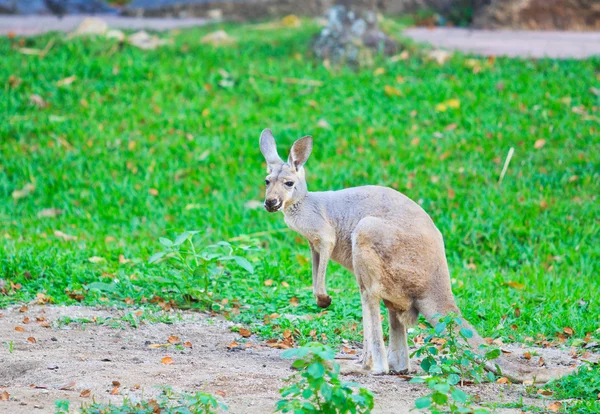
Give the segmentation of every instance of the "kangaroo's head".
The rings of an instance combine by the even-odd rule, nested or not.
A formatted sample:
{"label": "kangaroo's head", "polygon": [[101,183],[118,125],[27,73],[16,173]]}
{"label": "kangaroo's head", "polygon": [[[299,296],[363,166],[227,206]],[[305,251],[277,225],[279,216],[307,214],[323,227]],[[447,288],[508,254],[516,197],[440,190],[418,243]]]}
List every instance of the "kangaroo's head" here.
{"label": "kangaroo's head", "polygon": [[268,174],[265,180],[266,188],[266,193],[264,205],[266,210],[270,212],[275,212],[286,208],[291,205],[296,201],[303,198],[307,193],[307,188],[303,166],[307,160],[312,150],[312,137],[308,136],[301,138],[294,143],[290,151],[287,162],[285,162],[278,156],[275,140],[270,129],[266,129],[261,133],[260,140],[260,149],[266,160]]}

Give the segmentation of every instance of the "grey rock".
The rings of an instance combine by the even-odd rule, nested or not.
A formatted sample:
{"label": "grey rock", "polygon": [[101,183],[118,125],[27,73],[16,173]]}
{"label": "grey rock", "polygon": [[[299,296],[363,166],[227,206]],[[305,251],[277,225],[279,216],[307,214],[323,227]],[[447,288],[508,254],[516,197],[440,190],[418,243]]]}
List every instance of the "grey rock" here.
{"label": "grey rock", "polygon": [[377,28],[377,16],[373,11],[367,10],[360,11],[348,9],[342,5],[338,5],[329,9],[326,14],[327,20],[327,26],[313,39],[313,50],[316,56],[322,59],[328,59],[334,64],[348,63],[352,65],[360,63],[361,56],[367,54],[371,56],[377,53],[388,55],[396,53],[399,45]]}

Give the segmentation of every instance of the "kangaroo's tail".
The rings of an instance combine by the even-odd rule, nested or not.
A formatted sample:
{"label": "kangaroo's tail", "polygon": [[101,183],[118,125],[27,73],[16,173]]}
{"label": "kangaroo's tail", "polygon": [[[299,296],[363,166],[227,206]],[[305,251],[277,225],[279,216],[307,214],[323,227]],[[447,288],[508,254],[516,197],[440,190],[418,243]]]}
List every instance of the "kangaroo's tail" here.
{"label": "kangaroo's tail", "polygon": [[[508,378],[512,382],[517,383],[532,382],[530,383],[542,384],[569,374],[573,372],[573,369],[567,368],[551,368],[529,367],[509,360],[507,356],[501,354],[499,358],[486,363],[486,369],[498,375]],[[470,323],[461,316],[457,307],[453,305],[450,311],[431,313],[422,308],[420,310],[424,317],[433,325],[437,324],[439,315],[451,312],[458,314],[462,321],[462,326],[472,331],[473,336],[467,340],[473,350],[478,351],[480,345],[484,344],[484,340]]]}

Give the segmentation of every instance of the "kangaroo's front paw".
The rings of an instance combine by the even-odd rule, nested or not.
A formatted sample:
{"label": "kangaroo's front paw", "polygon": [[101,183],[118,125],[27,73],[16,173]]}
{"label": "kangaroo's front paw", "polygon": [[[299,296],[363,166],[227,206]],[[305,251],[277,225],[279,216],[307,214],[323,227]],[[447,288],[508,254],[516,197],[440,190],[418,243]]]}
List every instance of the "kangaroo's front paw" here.
{"label": "kangaroo's front paw", "polygon": [[331,297],[328,295],[324,294],[320,294],[316,296],[317,305],[322,308],[326,308],[330,306],[331,302]]}

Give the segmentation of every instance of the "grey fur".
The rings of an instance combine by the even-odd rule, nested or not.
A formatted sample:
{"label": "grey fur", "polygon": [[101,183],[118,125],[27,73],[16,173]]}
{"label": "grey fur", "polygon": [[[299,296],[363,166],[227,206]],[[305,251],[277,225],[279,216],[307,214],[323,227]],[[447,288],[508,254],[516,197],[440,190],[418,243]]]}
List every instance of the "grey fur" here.
{"label": "grey fur", "polygon": [[[277,153],[275,141],[269,129],[261,134],[260,147],[267,161],[268,170],[265,206],[269,212],[282,210],[287,225],[308,240],[313,262],[313,290],[318,306],[327,307],[332,301],[326,290],[326,269],[330,259],[338,262],[355,275],[360,289],[363,315],[364,342],[361,366],[350,370],[373,373],[406,372],[410,367],[406,328],[415,323],[419,314],[435,324],[435,316],[452,312],[461,315],[453,296],[445,253],[443,237],[427,213],[416,203],[404,195],[390,188],[378,186],[365,186],[325,192],[309,192],[306,184],[304,166],[312,148],[312,138],[304,137],[294,143],[287,163],[275,158]],[[538,382],[545,382],[566,372],[524,368],[512,363],[503,358],[499,361],[504,375],[517,382],[535,377]],[[383,300],[388,310],[390,321],[390,343],[386,354],[384,345],[379,303]],[[466,320],[462,324],[473,331],[475,336],[469,342],[476,349],[484,341]]]}

